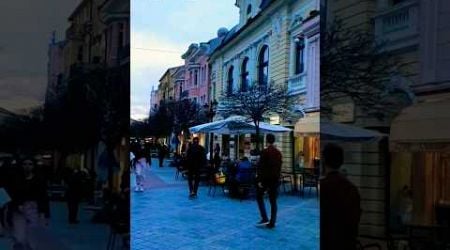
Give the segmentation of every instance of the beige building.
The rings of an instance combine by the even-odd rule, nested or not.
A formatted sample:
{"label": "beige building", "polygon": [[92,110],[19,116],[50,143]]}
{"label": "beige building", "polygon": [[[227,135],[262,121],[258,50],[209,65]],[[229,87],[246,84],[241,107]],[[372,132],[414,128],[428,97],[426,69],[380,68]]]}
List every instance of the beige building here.
{"label": "beige building", "polygon": [[[56,86],[62,85],[61,91],[66,91],[67,82],[75,75],[88,74],[93,69],[104,69],[110,73],[114,70],[115,80],[120,79],[120,92],[126,95],[126,98],[120,100],[120,108],[129,105],[128,97],[129,85],[129,2],[117,0],[82,0],[68,18],[69,26],[65,34],[65,39],[61,42],[52,41],[49,50],[49,88],[46,93],[53,93]],[[98,170],[98,160],[105,147],[101,141],[83,153],[76,154],[69,157],[71,162],[78,162],[83,168]],[[127,141],[124,136],[116,146],[115,151],[116,157],[119,161],[122,170],[128,166],[128,154]],[[114,188],[118,190],[121,170],[114,175]],[[55,152],[55,164],[62,166],[67,164],[58,161],[60,152]],[[47,99],[53,95],[47,94]]]}
{"label": "beige building", "polygon": [[450,2],[443,0],[436,0],[428,1],[420,0],[409,6],[414,6],[417,19],[421,21],[417,27],[421,32],[418,40],[419,44],[420,75],[412,88],[417,100],[414,104],[406,108],[392,121],[390,135],[391,166],[390,189],[391,212],[395,212],[402,205],[399,201],[399,190],[406,186],[411,189],[411,222],[420,225],[427,226],[442,222],[439,214],[450,209],[450,135],[449,131],[450,123],[449,109],[450,105],[450,53],[448,48],[450,44],[449,31],[449,19]]}
{"label": "beige building", "polygon": [[[403,110],[404,106],[398,105],[390,107],[395,113],[381,120],[369,117],[353,104],[342,100],[336,100],[335,108],[345,114],[333,117],[335,121],[377,130],[389,135],[390,146],[387,139],[372,143],[343,143],[346,152],[344,168],[350,180],[359,188],[363,212],[360,225],[360,234],[383,237],[397,230],[401,207],[399,195],[404,187],[417,187],[417,183],[434,171],[443,171],[445,164],[445,154],[438,155],[440,165],[436,161],[428,162],[438,151],[442,153],[442,148],[432,153],[419,155],[412,148],[419,147],[421,139],[412,140],[414,136],[422,136],[425,132],[432,133],[434,137],[445,136],[446,133],[439,133],[438,124],[431,127],[420,125],[413,130],[415,119],[423,120],[435,111],[445,113],[445,102],[437,103],[433,112],[431,106],[415,104]],[[403,91],[411,103],[416,102],[420,103],[441,95],[427,95],[438,89],[428,91],[434,83],[442,83],[439,88],[445,88],[448,77],[442,70],[445,60],[446,51],[437,52],[434,48],[441,44],[448,44],[448,39],[438,35],[439,26],[446,22],[433,18],[438,8],[448,8],[446,1],[394,0],[362,1],[358,0],[348,1],[328,1],[325,7],[328,24],[336,17],[344,21],[346,27],[367,30],[375,35],[376,39],[386,42],[384,49],[391,53],[404,67],[386,83]],[[448,194],[436,192],[434,198],[425,198],[428,189],[415,189],[413,201],[422,203],[412,212],[418,219],[423,213],[428,221],[433,217],[431,202],[448,199]],[[413,162],[421,162],[421,168],[427,165],[439,165],[435,170],[425,170],[411,174]],[[431,143],[432,137],[423,136],[423,142]],[[440,115],[430,117],[444,118]],[[422,111],[425,106],[428,112]],[[440,185],[444,187],[449,182]],[[389,151],[398,153],[390,154]]]}
{"label": "beige building", "polygon": [[[317,10],[319,9],[319,1],[248,1],[240,0],[235,2],[240,12],[240,22],[229,31],[222,29],[217,33],[221,43],[211,55],[209,60],[211,67],[211,87],[214,99],[219,100],[221,95],[227,92],[245,90],[251,84],[273,84],[277,86],[286,86],[291,97],[298,105],[298,109],[306,111],[308,116],[318,112],[319,106],[319,18]],[[318,156],[318,138],[309,140],[305,136],[286,134],[278,136],[277,143],[283,154],[283,170],[289,172],[293,169],[296,151],[308,151],[308,160]],[[223,151],[228,152],[232,158],[248,154],[251,147],[246,146],[249,142],[253,145],[254,139],[249,135],[242,135],[239,139],[228,136],[217,136],[215,143],[221,144]],[[274,123],[294,128],[295,122],[281,121],[275,116],[270,119]],[[237,152],[237,148],[244,149]],[[221,119],[217,115],[215,119]],[[221,108],[219,103],[219,114]]]}

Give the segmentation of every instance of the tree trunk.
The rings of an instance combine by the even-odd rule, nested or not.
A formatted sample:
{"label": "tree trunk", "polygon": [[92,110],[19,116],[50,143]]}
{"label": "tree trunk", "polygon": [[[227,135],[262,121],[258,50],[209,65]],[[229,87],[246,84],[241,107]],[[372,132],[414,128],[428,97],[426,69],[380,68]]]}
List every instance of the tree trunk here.
{"label": "tree trunk", "polygon": [[259,122],[255,121],[254,124],[255,122],[256,132],[256,150],[259,155],[260,149],[260,133]]}

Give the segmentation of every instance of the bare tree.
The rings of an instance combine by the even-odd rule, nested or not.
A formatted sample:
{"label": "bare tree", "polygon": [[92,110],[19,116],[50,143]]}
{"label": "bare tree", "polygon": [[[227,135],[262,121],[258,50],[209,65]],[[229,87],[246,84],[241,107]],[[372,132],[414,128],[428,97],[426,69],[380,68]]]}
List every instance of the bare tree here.
{"label": "bare tree", "polygon": [[336,20],[327,26],[326,30],[321,35],[321,87],[320,92],[321,100],[321,113],[325,115],[332,113],[333,100],[344,98],[348,98],[365,113],[381,119],[387,114],[387,107],[393,104],[393,94],[401,93],[409,95],[404,87],[395,86],[391,79],[397,75],[401,75],[404,70],[404,65],[392,54],[386,48],[387,42],[376,38],[373,31],[365,29],[358,29],[353,27],[347,28],[344,27],[342,21]]}
{"label": "bare tree", "polygon": [[188,99],[182,99],[184,100],[162,102],[160,106],[152,112],[153,115],[149,117],[149,123],[150,129],[155,136],[169,136],[172,131],[176,134],[183,133],[186,138],[189,134],[189,127],[190,127],[207,122],[207,120],[204,112],[202,112],[202,108],[199,104],[192,101]]}
{"label": "bare tree", "polygon": [[261,85],[257,83],[252,84],[252,85],[248,91],[240,91],[229,93],[224,93],[220,98],[218,113],[225,117],[232,115],[241,115],[250,119],[254,124],[256,128],[256,135],[257,139],[256,144],[256,150],[259,151],[260,147],[260,122],[269,118],[270,115],[276,114],[283,118],[287,118],[292,115],[289,108],[292,107],[293,101],[291,97],[290,99],[285,86],[276,86],[272,80],[271,83],[267,85]]}

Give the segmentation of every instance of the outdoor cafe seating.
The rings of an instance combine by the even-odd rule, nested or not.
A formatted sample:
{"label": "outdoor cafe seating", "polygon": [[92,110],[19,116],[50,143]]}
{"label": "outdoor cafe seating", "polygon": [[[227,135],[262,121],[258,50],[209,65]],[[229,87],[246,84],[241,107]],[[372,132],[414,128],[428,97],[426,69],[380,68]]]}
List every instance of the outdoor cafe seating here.
{"label": "outdoor cafe seating", "polygon": [[303,196],[304,198],[306,189],[308,189],[308,195],[312,195],[311,194],[312,189],[315,189],[316,194],[317,198],[319,194],[319,183],[320,171],[318,166],[312,167],[308,167],[296,165],[294,169],[293,174],[296,178],[299,178],[299,190],[297,184],[294,179],[293,184],[294,182],[295,188],[295,189],[300,191],[302,198]]}

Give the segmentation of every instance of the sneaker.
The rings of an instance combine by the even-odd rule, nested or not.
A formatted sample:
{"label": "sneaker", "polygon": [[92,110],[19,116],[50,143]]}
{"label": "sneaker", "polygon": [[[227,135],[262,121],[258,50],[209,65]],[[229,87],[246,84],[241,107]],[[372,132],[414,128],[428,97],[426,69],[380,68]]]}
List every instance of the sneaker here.
{"label": "sneaker", "polygon": [[267,225],[266,223],[266,228],[271,229],[273,229],[275,226],[276,225],[272,223],[268,223]]}
{"label": "sneaker", "polygon": [[256,226],[259,227],[265,226],[270,223],[269,222],[268,220],[263,220],[263,219],[257,223]]}

